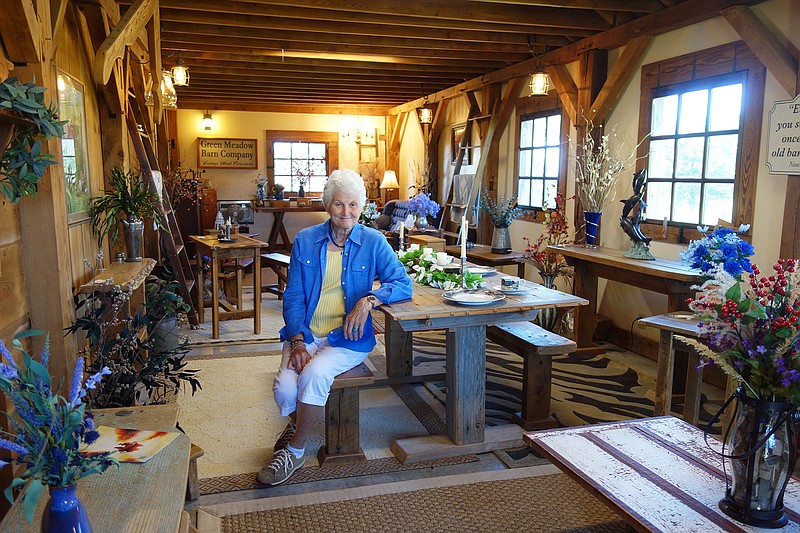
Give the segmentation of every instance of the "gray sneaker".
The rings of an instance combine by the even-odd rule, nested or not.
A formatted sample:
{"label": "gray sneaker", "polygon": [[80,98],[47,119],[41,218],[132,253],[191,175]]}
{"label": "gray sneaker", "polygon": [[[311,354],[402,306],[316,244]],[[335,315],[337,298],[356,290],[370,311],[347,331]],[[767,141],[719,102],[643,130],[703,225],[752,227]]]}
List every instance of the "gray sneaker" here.
{"label": "gray sneaker", "polygon": [[296,428],[290,420],[283,432],[279,435],[275,444],[273,448],[273,456],[278,450],[286,448],[287,444],[291,441],[295,434]]}
{"label": "gray sneaker", "polygon": [[277,451],[274,456],[272,463],[262,469],[257,476],[257,482],[262,485],[271,486],[280,484],[288,480],[294,472],[304,465],[304,457],[297,458],[295,454],[284,448]]}

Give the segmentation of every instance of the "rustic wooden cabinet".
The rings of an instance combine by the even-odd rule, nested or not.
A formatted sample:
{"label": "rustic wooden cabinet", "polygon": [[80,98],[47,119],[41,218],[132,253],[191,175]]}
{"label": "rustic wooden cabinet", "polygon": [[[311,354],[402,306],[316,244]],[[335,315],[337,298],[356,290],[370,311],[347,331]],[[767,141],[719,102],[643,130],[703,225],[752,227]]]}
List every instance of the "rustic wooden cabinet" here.
{"label": "rustic wooden cabinet", "polygon": [[200,231],[196,234],[203,234],[203,230],[208,229],[213,229],[217,212],[217,190],[213,188],[202,188],[199,196],[200,200],[201,220],[201,224]]}
{"label": "rustic wooden cabinet", "polygon": [[173,205],[183,241],[187,247],[187,252],[191,258],[194,254],[194,243],[188,239],[188,235],[202,235],[205,229],[213,228],[217,211],[217,190],[213,188],[205,188],[199,185],[193,198],[184,198]]}

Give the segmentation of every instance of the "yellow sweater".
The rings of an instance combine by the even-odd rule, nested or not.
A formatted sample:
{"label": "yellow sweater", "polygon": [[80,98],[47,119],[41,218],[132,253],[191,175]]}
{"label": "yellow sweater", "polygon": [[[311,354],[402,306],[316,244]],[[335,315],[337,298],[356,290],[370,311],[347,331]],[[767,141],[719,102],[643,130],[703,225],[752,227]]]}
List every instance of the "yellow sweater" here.
{"label": "yellow sweater", "polygon": [[342,252],[327,250],[326,259],[326,265],[319,302],[314,312],[309,326],[313,334],[317,337],[325,337],[332,330],[342,325],[345,314],[344,293],[341,285],[342,263]]}

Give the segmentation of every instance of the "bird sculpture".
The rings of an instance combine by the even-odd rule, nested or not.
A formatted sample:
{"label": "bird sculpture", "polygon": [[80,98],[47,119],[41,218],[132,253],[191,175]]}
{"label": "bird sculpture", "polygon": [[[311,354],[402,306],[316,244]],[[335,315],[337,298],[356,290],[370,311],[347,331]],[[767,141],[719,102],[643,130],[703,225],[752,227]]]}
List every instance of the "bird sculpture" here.
{"label": "bird sculpture", "polygon": [[620,224],[624,232],[629,236],[633,243],[633,247],[623,255],[630,258],[649,260],[653,260],[656,258],[649,252],[649,244],[653,238],[645,236],[640,229],[640,225],[646,205],[643,199],[646,191],[647,179],[646,169],[641,169],[634,174],[633,181],[633,195],[625,200],[620,200],[623,204],[622,214],[620,218]]}

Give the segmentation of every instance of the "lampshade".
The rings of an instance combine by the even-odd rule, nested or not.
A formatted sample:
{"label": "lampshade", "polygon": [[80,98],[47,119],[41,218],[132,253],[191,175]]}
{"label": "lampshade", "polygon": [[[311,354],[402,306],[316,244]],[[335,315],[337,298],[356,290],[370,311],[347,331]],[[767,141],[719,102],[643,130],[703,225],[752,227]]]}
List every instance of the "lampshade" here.
{"label": "lampshade", "polygon": [[189,86],[189,74],[185,62],[182,58],[178,57],[176,64],[171,71],[173,79],[173,84],[177,86]]}
{"label": "lampshade", "polygon": [[203,116],[203,122],[204,130],[208,131],[212,130],[213,124],[213,120],[212,115],[208,112],[206,112]]}
{"label": "lampshade", "polygon": [[383,180],[379,186],[380,189],[399,189],[400,185],[399,185],[395,171],[391,170],[386,170],[384,174]]}
{"label": "lampshade", "polygon": [[551,81],[549,75],[544,72],[536,72],[531,77],[529,85],[530,87],[530,95],[547,95],[551,86]]}
{"label": "lampshade", "polygon": [[419,120],[420,124],[432,124],[432,110],[426,106],[423,106],[419,111]]}

